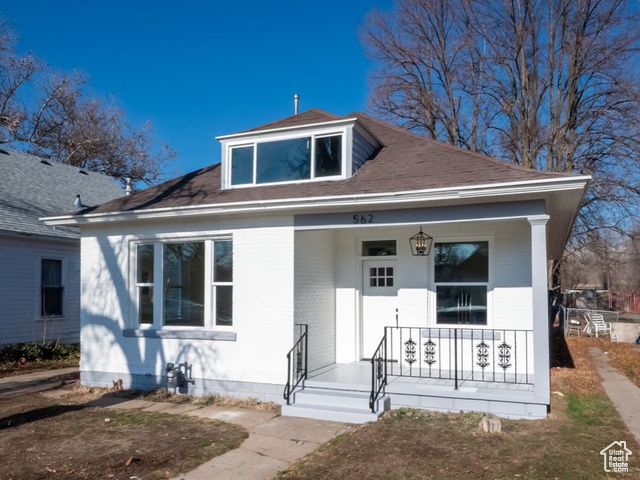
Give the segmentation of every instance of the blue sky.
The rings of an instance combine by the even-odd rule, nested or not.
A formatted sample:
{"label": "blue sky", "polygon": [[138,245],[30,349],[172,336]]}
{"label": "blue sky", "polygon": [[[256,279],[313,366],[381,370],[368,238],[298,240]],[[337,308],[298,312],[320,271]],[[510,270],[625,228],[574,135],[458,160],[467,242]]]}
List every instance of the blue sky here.
{"label": "blue sky", "polygon": [[371,8],[390,9],[392,0],[348,1],[331,0],[317,1],[156,1],[28,1],[0,0],[0,12],[19,36],[18,50],[32,51],[56,70],[80,70],[88,75],[92,87],[98,95],[115,97],[135,126],[150,120],[158,137],[179,153],[179,158],[168,168],[167,175],[174,176],[176,170],[182,173],[219,161],[221,149],[214,137],[252,127],[293,114],[293,93],[300,93],[300,110],[316,107],[340,114],[366,109],[371,62],[365,57],[357,32]]}

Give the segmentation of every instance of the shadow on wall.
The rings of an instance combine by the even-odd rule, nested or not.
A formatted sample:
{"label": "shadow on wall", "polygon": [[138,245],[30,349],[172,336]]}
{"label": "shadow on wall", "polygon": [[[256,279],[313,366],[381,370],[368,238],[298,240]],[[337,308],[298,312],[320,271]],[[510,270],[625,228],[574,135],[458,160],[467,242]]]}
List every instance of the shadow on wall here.
{"label": "shadow on wall", "polygon": [[[82,278],[83,289],[88,288],[91,292],[91,304],[86,303],[86,292],[81,311],[82,327],[81,350],[81,370],[83,374],[82,382],[87,381],[107,387],[111,386],[111,382],[123,378],[125,388],[153,389],[166,386],[166,366],[169,362],[177,364],[184,362],[193,363],[193,377],[203,378],[206,372],[213,372],[216,353],[211,343],[207,343],[206,347],[194,345],[190,340],[123,337],[123,328],[117,319],[123,318],[127,327],[137,327],[137,321],[129,318],[129,307],[131,300],[124,274],[118,266],[120,258],[128,258],[128,243],[125,238],[112,245],[106,237],[98,237],[100,252],[107,267],[98,271],[95,278]],[[106,315],[97,315],[91,312],[92,305],[102,312],[110,312]],[[110,360],[121,365],[116,367],[109,365]],[[170,345],[169,352],[165,351],[164,345]],[[196,379],[195,390],[201,389]],[[123,359],[126,364],[125,370],[121,366]]]}

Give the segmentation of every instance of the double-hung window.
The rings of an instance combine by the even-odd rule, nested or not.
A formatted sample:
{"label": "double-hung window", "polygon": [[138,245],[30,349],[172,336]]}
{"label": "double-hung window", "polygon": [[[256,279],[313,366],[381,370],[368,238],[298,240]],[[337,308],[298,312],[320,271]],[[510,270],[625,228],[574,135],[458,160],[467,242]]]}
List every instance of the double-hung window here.
{"label": "double-hung window", "polygon": [[313,135],[273,141],[265,141],[242,145],[234,146],[229,149],[230,161],[229,185],[234,186],[320,179],[342,175],[343,161],[343,136],[340,132],[320,135]]}
{"label": "double-hung window", "polygon": [[63,281],[62,260],[56,259],[41,259],[41,317],[59,316],[63,316],[63,306],[64,290]]}
{"label": "double-hung window", "polygon": [[[201,327],[232,326],[233,320],[233,256],[232,239],[217,239],[176,242],[154,242],[135,244],[135,279],[137,320],[138,324],[159,327]],[[212,288],[210,295],[206,292]]]}
{"label": "double-hung window", "polygon": [[471,241],[469,242],[448,242],[436,243],[434,254],[434,279],[436,286],[436,320],[438,324],[487,325],[487,295],[489,280],[489,243],[485,241]]}

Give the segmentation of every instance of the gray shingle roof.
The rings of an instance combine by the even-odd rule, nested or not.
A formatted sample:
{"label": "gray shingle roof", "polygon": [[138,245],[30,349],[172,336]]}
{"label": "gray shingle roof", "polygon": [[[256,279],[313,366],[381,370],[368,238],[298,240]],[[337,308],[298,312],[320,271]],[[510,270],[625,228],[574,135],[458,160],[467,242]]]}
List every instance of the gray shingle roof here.
{"label": "gray shingle roof", "polygon": [[230,202],[244,202],[326,196],[394,192],[447,187],[458,187],[572,177],[570,174],[535,171],[423,137],[360,112],[342,118],[315,108],[303,113],[263,125],[245,132],[259,132],[266,129],[289,127],[349,118],[355,118],[383,144],[383,148],[360,168],[352,178],[340,181],[323,181],[275,185],[268,184],[247,188],[221,189],[220,166],[216,164],[108,203],[81,213],[99,213],[179,207],[194,205],[212,205]]}
{"label": "gray shingle roof", "polygon": [[30,235],[41,235],[68,238],[79,238],[79,229],[67,227],[53,227],[45,225],[39,218],[58,214],[74,210],[74,203],[77,193],[81,195],[82,204],[94,206],[125,195],[123,190],[110,176],[90,171],[82,171],[75,167],[50,160],[45,160],[35,156],[12,150],[0,149],[0,231],[19,233]]}

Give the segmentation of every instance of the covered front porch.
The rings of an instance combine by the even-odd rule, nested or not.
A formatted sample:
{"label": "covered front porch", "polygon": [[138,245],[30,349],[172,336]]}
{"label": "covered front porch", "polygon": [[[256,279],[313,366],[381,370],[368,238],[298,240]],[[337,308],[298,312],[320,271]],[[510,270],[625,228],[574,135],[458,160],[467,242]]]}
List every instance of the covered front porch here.
{"label": "covered front porch", "polygon": [[[352,216],[354,224],[346,225],[337,223],[345,214],[307,215],[296,217],[295,244],[295,320],[297,327],[294,342],[301,337],[304,324],[304,351],[294,348],[290,353],[288,403],[300,403],[299,387],[317,392],[316,401],[330,390],[359,393],[372,412],[379,413],[379,408],[410,406],[447,410],[479,410],[519,417],[544,417],[549,401],[547,317],[547,216],[542,202],[515,202],[508,205],[477,205],[379,212]],[[408,240],[421,226],[433,239],[432,255],[415,255]],[[295,388],[296,375],[302,371],[305,376]]]}

